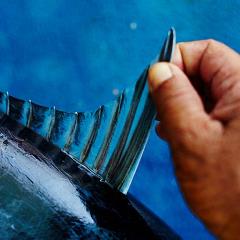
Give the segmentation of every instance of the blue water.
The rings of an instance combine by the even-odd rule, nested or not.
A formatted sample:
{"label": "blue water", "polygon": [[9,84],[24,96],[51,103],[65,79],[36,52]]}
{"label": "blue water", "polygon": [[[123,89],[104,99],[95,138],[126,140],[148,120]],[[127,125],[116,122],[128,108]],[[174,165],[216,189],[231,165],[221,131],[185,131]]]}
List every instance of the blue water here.
{"label": "blue water", "polygon": [[[100,104],[113,99],[119,90],[134,84],[137,78],[145,66],[155,57],[170,26],[175,26],[179,41],[186,41],[195,39],[214,38],[228,44],[236,50],[240,50],[239,39],[239,13],[240,1],[208,1],[186,0],[178,1],[168,0],[127,0],[118,1],[102,0],[74,0],[70,1],[64,0],[1,0],[0,5],[0,90],[4,91],[8,90],[11,94],[24,99],[28,98],[43,105],[54,105],[58,108],[68,111],[75,111],[92,110]],[[167,144],[157,139],[153,131],[130,191],[134,195],[149,207],[185,239],[212,239],[201,223],[192,215],[186,206],[177,187],[172,168],[171,159]]]}

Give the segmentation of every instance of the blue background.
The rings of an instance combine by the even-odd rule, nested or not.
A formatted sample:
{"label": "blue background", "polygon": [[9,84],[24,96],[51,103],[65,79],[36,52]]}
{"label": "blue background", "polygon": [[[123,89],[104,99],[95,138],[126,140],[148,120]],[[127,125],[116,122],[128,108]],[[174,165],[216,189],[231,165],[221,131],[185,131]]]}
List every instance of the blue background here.
{"label": "blue background", "polygon": [[[188,0],[182,1],[164,0],[125,0],[119,1],[95,0],[0,0],[0,91],[8,91],[12,95],[25,99],[31,99],[35,102],[48,106],[53,105],[65,111],[79,111],[95,109],[99,105],[113,99],[116,92],[134,84],[137,78],[143,69],[157,54],[168,29],[172,26],[176,27],[178,41],[187,41],[196,39],[213,38],[224,42],[238,51],[240,47],[239,40],[239,13],[240,1],[206,1]],[[170,155],[167,145],[152,133],[135,178],[131,187],[130,192],[162,218],[178,233],[185,239],[212,239],[201,223],[192,215],[186,206],[179,191],[174,177]]]}

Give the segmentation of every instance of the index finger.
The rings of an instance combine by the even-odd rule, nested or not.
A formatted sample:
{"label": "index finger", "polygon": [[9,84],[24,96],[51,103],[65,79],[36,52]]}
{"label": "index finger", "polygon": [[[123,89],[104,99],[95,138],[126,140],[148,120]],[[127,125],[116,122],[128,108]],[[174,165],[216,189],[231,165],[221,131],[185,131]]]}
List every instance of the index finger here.
{"label": "index finger", "polygon": [[[236,72],[240,72],[240,58],[239,54],[234,51],[230,48],[223,44],[214,40],[202,40],[200,41],[186,42],[177,44],[176,48],[172,62],[182,69],[188,76],[189,78],[194,77],[200,77],[205,83],[209,84],[212,93],[214,98],[218,99],[222,96],[224,92],[233,82],[239,80],[233,77],[236,76]],[[233,78],[230,78],[232,74]],[[228,79],[227,82],[224,80]]]}

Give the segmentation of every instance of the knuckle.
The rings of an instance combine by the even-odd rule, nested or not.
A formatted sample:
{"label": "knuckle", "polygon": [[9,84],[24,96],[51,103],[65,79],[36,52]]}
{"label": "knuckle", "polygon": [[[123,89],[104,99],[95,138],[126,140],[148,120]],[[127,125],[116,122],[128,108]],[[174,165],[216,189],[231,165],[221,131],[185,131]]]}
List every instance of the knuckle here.
{"label": "knuckle", "polygon": [[210,51],[216,51],[214,50],[220,48],[224,45],[218,41],[214,39],[208,39],[206,40],[207,44],[207,50]]}
{"label": "knuckle", "polygon": [[212,38],[210,38],[206,40],[209,46],[214,46],[219,44],[219,42]]}
{"label": "knuckle", "polygon": [[207,45],[206,49],[205,51],[206,55],[210,56],[221,57],[221,53],[222,54],[220,50],[223,46],[224,45],[216,40],[212,39],[208,39],[207,41],[206,39]]}

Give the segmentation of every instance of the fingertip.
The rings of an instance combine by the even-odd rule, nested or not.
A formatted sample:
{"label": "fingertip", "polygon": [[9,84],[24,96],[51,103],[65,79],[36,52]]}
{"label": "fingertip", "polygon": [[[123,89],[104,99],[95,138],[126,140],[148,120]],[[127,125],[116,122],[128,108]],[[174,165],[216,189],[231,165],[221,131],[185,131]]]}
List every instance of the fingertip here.
{"label": "fingertip", "polygon": [[149,70],[148,77],[148,81],[150,92],[154,92],[161,84],[171,78],[172,78],[173,74],[171,68],[168,63],[164,62],[160,62],[153,65]]}
{"label": "fingertip", "polygon": [[[168,126],[173,125],[177,125],[179,119],[189,115],[203,110],[203,108],[201,100],[190,81],[181,69],[177,66],[173,64],[169,63],[158,63],[151,68],[149,72],[149,83],[151,90],[151,94],[156,107],[158,113],[157,117],[159,120],[167,122]],[[164,67],[167,67],[171,74],[166,74]],[[162,137],[161,131],[158,131],[160,137]]]}

